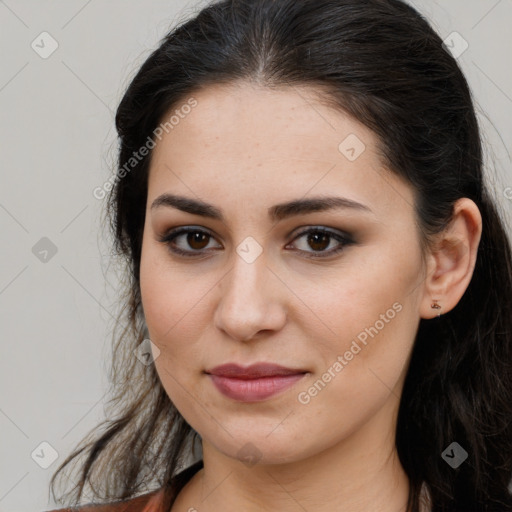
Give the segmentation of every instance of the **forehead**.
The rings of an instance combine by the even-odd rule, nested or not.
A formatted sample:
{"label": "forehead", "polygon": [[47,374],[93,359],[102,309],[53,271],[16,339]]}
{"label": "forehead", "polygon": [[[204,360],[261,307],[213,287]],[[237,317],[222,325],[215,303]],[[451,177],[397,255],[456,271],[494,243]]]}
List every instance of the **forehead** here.
{"label": "forehead", "polygon": [[[389,212],[401,207],[411,208],[413,199],[412,192],[407,184],[384,168],[377,152],[378,139],[371,130],[340,110],[329,108],[319,101],[319,91],[308,87],[286,87],[272,89],[243,82],[226,85],[209,86],[191,94],[196,106],[182,110],[177,123],[158,141],[153,153],[149,179],[148,202],[162,192],[177,191],[204,198],[215,197],[223,201],[229,198],[240,205],[258,204],[273,205],[288,199],[294,199],[310,195],[337,193],[363,203],[372,203],[372,209],[378,213]],[[180,109],[191,98],[185,98],[182,103],[174,105],[168,117]]]}
{"label": "forehead", "polygon": [[[198,158],[205,154],[209,156],[222,145],[222,152],[215,155],[220,159],[241,158],[243,153],[246,159],[264,155],[267,160],[274,155],[281,158],[316,158],[324,153],[326,148],[330,149],[328,157],[339,156],[338,145],[345,137],[354,132],[369,145],[376,143],[373,133],[363,125],[341,112],[329,108],[319,103],[316,90],[309,87],[282,87],[273,89],[244,82],[208,86],[192,94],[197,104],[188,114],[182,116],[165,138],[166,143],[176,156],[193,148]],[[171,109],[171,113],[180,110],[187,100],[186,98]]]}

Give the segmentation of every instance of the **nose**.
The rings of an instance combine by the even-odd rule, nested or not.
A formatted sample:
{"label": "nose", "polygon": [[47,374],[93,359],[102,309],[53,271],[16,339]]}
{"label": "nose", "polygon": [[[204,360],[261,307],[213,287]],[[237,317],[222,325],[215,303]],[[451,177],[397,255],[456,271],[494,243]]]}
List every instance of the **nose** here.
{"label": "nose", "polygon": [[220,298],[214,316],[215,327],[227,333],[231,338],[241,341],[248,341],[258,337],[265,333],[269,335],[273,331],[279,331],[286,323],[286,287],[283,283],[268,266],[263,253],[252,264],[246,261],[236,253],[233,267],[223,278],[219,284]]}

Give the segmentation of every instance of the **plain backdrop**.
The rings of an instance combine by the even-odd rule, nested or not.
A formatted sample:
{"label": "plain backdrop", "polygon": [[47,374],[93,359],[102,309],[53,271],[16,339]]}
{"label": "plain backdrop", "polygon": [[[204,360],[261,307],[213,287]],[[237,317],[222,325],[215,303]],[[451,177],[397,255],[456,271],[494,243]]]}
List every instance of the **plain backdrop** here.
{"label": "plain backdrop", "polygon": [[[31,512],[47,510],[55,504],[47,499],[50,475],[81,438],[103,419],[113,313],[117,297],[115,276],[108,269],[110,249],[100,222],[103,202],[93,197],[93,190],[104,183],[111,174],[117,144],[113,122],[115,109],[129,80],[169,28],[196,12],[206,2],[157,0],[130,2],[123,0],[0,0],[0,42],[2,47],[0,73],[0,136],[1,152],[0,225],[2,229],[0,279],[1,342],[0,381],[0,512]],[[488,179],[510,225],[511,201],[505,190],[512,185],[510,150],[512,146],[512,31],[512,2],[508,0],[413,0],[413,4],[430,19],[443,39],[448,38],[458,50],[468,47],[458,58],[474,94],[486,142]]]}

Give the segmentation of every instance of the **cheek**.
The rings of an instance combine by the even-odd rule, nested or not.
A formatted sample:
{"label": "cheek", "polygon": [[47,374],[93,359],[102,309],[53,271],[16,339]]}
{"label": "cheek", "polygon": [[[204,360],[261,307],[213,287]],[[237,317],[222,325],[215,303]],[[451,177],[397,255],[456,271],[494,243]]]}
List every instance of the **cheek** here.
{"label": "cheek", "polygon": [[193,379],[199,373],[202,357],[205,323],[211,314],[208,310],[208,294],[214,291],[215,280],[209,279],[207,274],[199,277],[196,270],[173,266],[172,263],[158,247],[143,244],[140,269],[140,285],[143,310],[151,341],[160,349],[160,355],[155,361],[156,367],[162,378],[173,387],[173,379],[166,375],[166,371],[183,382]]}
{"label": "cheek", "polygon": [[[354,326],[355,336],[342,336],[337,344],[337,350],[322,355],[324,363],[313,376],[298,389],[295,398],[298,403],[298,411],[304,419],[308,418],[313,437],[317,436],[327,443],[334,441],[340,435],[347,436],[359,428],[387,404],[398,406],[402,382],[417,327],[414,308],[404,303],[401,308],[384,308],[382,312],[389,323],[370,314],[364,327]],[[340,330],[344,323],[340,318]]]}
{"label": "cheek", "polygon": [[[193,353],[196,348],[198,333],[201,304],[197,304],[197,300],[193,300],[194,297],[188,297],[186,292],[177,293],[175,286],[169,287],[165,286],[165,281],[160,279],[160,275],[154,277],[155,279],[144,281],[141,274],[141,295],[145,318],[151,339],[160,349],[165,358],[175,361],[177,356],[181,360],[185,359],[188,353]],[[150,279],[150,274],[145,277]]]}
{"label": "cheek", "polygon": [[140,287],[143,310],[151,341],[158,346],[161,352],[156,364],[169,359],[170,346],[167,340],[172,339],[180,326],[180,319],[185,316],[186,301],[184,301],[182,293],[176,293],[177,284],[169,271],[162,262],[157,250],[149,244],[143,243],[140,268]]}
{"label": "cheek", "polygon": [[166,257],[164,250],[151,241],[143,243],[141,255],[140,274],[140,286],[143,309],[148,328],[158,342],[163,343],[169,338],[173,336],[174,332],[182,326],[187,316],[197,301],[197,280],[173,267],[171,259]]}
{"label": "cheek", "polygon": [[141,296],[145,318],[151,340],[158,348],[160,352],[154,363],[161,383],[170,399],[182,414],[187,417],[193,410],[193,401],[188,390],[194,389],[194,380],[199,374],[197,366],[200,354],[197,342],[198,336],[194,329],[198,323],[189,321],[198,316],[194,306],[197,302],[191,294],[177,274],[172,272],[156,258],[152,258],[149,250],[145,250],[141,258],[140,277]]}
{"label": "cheek", "polygon": [[[335,286],[323,287],[323,294],[316,289],[309,297],[310,304],[314,304],[315,313],[322,319],[322,324],[329,328],[329,342],[318,344],[316,349],[321,356],[323,365],[316,367],[322,381],[316,386],[321,388],[326,381],[332,390],[337,389],[336,395],[348,393],[342,400],[348,403],[363,403],[370,398],[366,393],[386,394],[397,382],[404,370],[413,345],[419,322],[417,308],[420,289],[417,285],[420,259],[412,253],[406,258],[397,254],[396,249],[381,247],[379,253],[370,255],[368,261],[360,262],[360,267],[338,279]],[[324,326],[322,332],[328,331]],[[331,398],[336,401],[334,393]]]}
{"label": "cheek", "polygon": [[295,309],[296,316],[288,319],[291,325],[298,325],[300,332],[295,348],[298,354],[311,364],[314,371],[295,391],[292,398],[294,407],[302,424],[307,423],[310,430],[326,443],[340,435],[340,428],[346,435],[376,413],[390,397],[391,393],[400,395],[399,383],[406,367],[417,327],[417,318],[412,296],[406,297],[408,289],[405,282],[376,279],[376,275],[369,272],[363,277],[352,277],[341,280],[338,286],[319,290],[319,286],[310,286],[310,293],[306,294],[307,285],[305,279],[300,288],[313,310]]}
{"label": "cheek", "polygon": [[[397,311],[403,309],[406,303],[415,299],[414,289],[417,285],[419,267],[412,253],[407,260],[401,256],[397,257],[396,249],[385,245],[379,245],[375,250],[369,251],[356,262],[347,259],[342,270],[320,276],[314,279],[309,275],[305,277],[294,276],[294,292],[308,307],[311,328],[315,323],[319,329],[318,334],[327,334],[329,340],[333,340],[331,347],[338,352],[350,346],[351,340],[357,337],[364,343],[365,339],[372,340],[371,333],[389,332],[395,329],[396,325],[405,314]],[[305,325],[304,317],[293,320]]]}

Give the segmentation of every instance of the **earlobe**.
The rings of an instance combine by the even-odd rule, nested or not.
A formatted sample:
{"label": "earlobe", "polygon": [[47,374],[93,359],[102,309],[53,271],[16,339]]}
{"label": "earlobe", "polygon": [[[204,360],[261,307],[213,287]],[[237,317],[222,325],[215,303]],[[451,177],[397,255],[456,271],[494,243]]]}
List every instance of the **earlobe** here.
{"label": "earlobe", "polygon": [[477,253],[482,231],[482,220],[480,212],[476,204],[468,198],[461,198],[454,205],[452,220],[447,228],[442,232],[438,234],[435,245],[428,254],[429,270],[424,285],[424,293],[420,308],[420,314],[421,318],[429,319],[447,313],[455,307],[465,292],[471,280],[476,262]]}
{"label": "earlobe", "polygon": [[441,312],[442,306],[439,305],[439,300],[437,299],[433,299],[433,303],[431,304],[431,308],[437,310],[438,310],[437,317],[439,317],[441,316]]}

